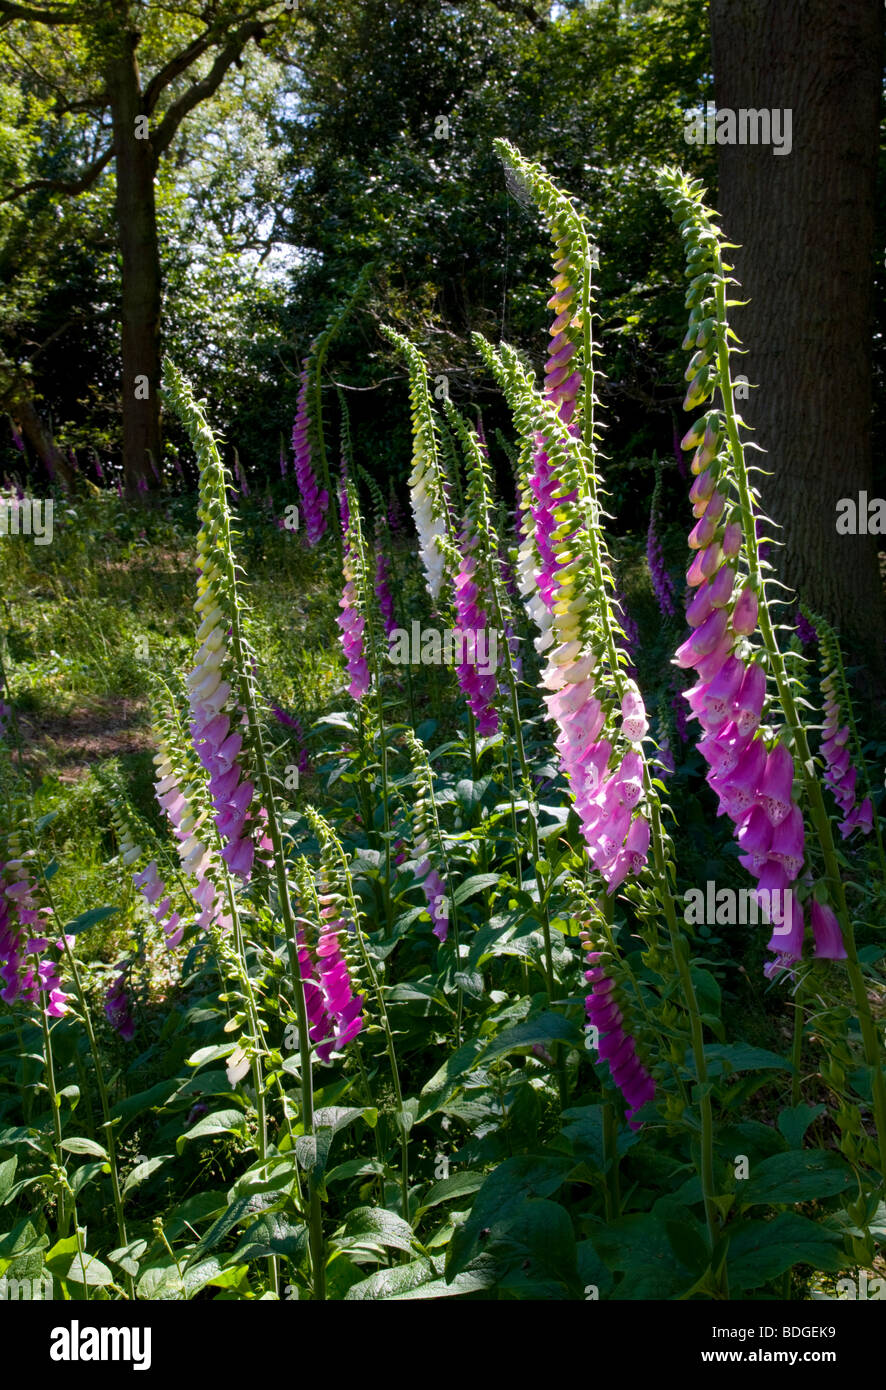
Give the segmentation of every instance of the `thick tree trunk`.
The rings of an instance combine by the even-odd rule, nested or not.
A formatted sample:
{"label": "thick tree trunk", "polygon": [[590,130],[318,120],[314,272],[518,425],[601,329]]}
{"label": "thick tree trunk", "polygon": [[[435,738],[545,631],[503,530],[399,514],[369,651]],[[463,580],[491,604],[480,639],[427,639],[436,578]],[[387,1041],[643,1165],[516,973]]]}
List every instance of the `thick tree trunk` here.
{"label": "thick tree trunk", "polygon": [[734,326],[749,352],[739,367],[754,388],[739,408],[767,454],[755,456],[773,476],[759,480],[765,507],[784,530],[776,533],[785,546],[771,555],[783,577],[813,609],[823,612],[882,671],[884,632],[883,592],[877,573],[877,538],[837,534],[837,500],[871,490],[871,363],[875,185],[879,131],[883,6],[880,0],[710,0],[716,108],[792,111],[792,150],[776,155],[773,145],[723,144],[718,148],[721,223],[728,239],[741,244],[731,257],[748,306],[734,311]]}
{"label": "thick tree trunk", "polygon": [[45,466],[51,479],[58,478],[69,491],[73,491],[77,482],[77,478],[68,461],[57,445],[50,430],[42,419],[32,401],[23,397],[17,397],[9,409],[23,436]]}
{"label": "thick tree trunk", "polygon": [[143,116],[139,72],[135,52],[139,36],[128,31],[120,36],[120,48],[108,72],[113,122],[116,177],[116,225],[122,260],[122,398],[124,475],[128,494],[135,495],[154,481],[148,452],[159,465],[161,441],[159,396],[161,277],[154,189],[156,159],[143,122],[136,123]]}

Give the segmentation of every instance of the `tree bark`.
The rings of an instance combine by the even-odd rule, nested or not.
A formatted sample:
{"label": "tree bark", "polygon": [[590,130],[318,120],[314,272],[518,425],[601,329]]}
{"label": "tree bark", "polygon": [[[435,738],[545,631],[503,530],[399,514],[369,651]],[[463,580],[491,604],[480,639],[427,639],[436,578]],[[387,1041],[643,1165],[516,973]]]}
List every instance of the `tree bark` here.
{"label": "tree bark", "polygon": [[719,144],[719,208],[725,236],[741,245],[731,256],[747,307],[733,311],[734,327],[749,352],[737,370],[746,374],[753,389],[738,406],[766,455],[755,456],[773,476],[758,480],[765,507],[781,528],[771,559],[784,579],[814,610],[824,613],[881,674],[883,667],[884,619],[883,591],[877,570],[877,538],[837,534],[837,500],[872,491],[871,443],[874,223],[884,9],[879,0],[710,0],[715,99],[718,110],[763,109],[792,111],[791,153],[775,154],[773,145]]}
{"label": "tree bark", "polygon": [[144,116],[136,49],[139,36],[131,31],[123,32],[107,73],[112,116],[116,178],[116,225],[121,257],[121,320],[123,464],[126,491],[131,497],[148,488],[153,480],[149,452],[159,466],[161,454],[160,389],[160,340],[161,274],[154,186],[156,158],[149,138],[137,138],[136,119]]}
{"label": "tree bark", "polygon": [[68,461],[57,445],[50,430],[43,421],[32,401],[23,397],[16,397],[15,401],[8,407],[13,418],[19,426],[22,434],[46,468],[50,478],[58,477],[69,491],[73,491],[77,482],[77,478]]}

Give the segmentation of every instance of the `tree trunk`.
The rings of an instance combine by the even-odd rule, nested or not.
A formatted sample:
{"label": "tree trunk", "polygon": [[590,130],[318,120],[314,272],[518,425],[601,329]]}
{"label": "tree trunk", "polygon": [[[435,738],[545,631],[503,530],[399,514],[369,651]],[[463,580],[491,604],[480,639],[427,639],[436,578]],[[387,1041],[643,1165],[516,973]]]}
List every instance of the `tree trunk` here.
{"label": "tree trunk", "polygon": [[127,493],[132,497],[153,484],[149,452],[159,467],[161,442],[159,401],[161,276],[156,217],[154,182],[156,162],[150,139],[144,137],[146,122],[137,129],[137,118],[143,117],[139,72],[136,58],[137,34],[124,32],[108,73],[114,134],[116,181],[116,225],[122,260],[122,385],[123,463]]}
{"label": "tree trunk", "polygon": [[773,145],[719,144],[719,207],[724,233],[741,247],[731,255],[746,307],[734,311],[734,326],[749,352],[736,369],[747,375],[752,389],[739,408],[766,454],[757,458],[773,475],[759,480],[765,508],[781,528],[771,559],[785,580],[813,610],[821,611],[882,672],[884,632],[883,590],[878,575],[876,538],[837,534],[837,500],[872,491],[871,441],[874,215],[879,128],[883,7],[879,0],[710,0],[716,108],[792,111],[791,150],[776,155]]}
{"label": "tree trunk", "polygon": [[19,396],[9,407],[10,413],[19,426],[22,434],[46,468],[51,479],[59,478],[68,491],[73,491],[76,485],[77,478],[68,461],[56,443],[51,432],[42,419],[32,401]]}

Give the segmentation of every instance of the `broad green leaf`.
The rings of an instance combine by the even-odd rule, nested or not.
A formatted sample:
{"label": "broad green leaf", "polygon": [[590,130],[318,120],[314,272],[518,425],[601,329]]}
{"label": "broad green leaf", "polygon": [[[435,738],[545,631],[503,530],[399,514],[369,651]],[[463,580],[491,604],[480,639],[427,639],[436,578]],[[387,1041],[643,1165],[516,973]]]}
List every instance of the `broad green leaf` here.
{"label": "broad green leaf", "polygon": [[440,1181],[431,1188],[423,1200],[416,1214],[416,1219],[426,1211],[441,1203],[468,1195],[478,1190],[483,1184],[486,1178],[482,1173],[463,1171]]}
{"label": "broad green leaf", "polygon": [[234,1109],[227,1109],[214,1112],[201,1117],[193,1127],[176,1139],[176,1151],[181,1154],[186,1143],[194,1140],[231,1133],[246,1136],[246,1120],[242,1111]]}
{"label": "broad green leaf", "polygon": [[474,896],[498,884],[500,878],[498,874],[485,873],[474,875],[465,880],[454,892],[453,899],[456,906],[460,906]]}
{"label": "broad green leaf", "polygon": [[64,934],[69,935],[77,935],[104,920],[118,913],[120,909],[118,907],[107,906],[92,909],[80,914],[64,927]]}
{"label": "broad green leaf", "polygon": [[770,1220],[751,1221],[731,1230],[727,1262],[730,1291],[756,1289],[797,1265],[807,1265],[816,1270],[835,1270],[845,1267],[846,1259],[839,1236],[822,1228],[819,1224],[797,1213],[782,1212]]}
{"label": "broad green leaf", "polygon": [[559,1041],[566,1041],[578,1047],[584,1047],[584,1035],[574,1023],[558,1014],[546,1012],[529,1019],[503,1032],[485,1046],[477,1061],[486,1063],[515,1051]]}
{"label": "broad green leaf", "polygon": [[352,1286],[344,1297],[350,1301],[436,1299],[481,1292],[495,1286],[495,1262],[483,1256],[467,1270],[459,1274],[448,1284],[443,1276],[444,1258],[440,1256],[432,1258],[431,1267],[424,1261],[416,1261],[387,1270],[382,1270]]}
{"label": "broad green leaf", "polygon": [[737,1199],[741,1205],[769,1204],[788,1205],[831,1196],[856,1186],[855,1172],[842,1156],[831,1150],[789,1151],[773,1155],[751,1170],[749,1178],[736,1184]]}
{"label": "broad green leaf", "polygon": [[299,1262],[307,1247],[307,1228],[301,1224],[293,1224],[291,1219],[278,1212],[265,1212],[245,1231],[231,1258],[234,1263],[246,1263],[253,1260],[273,1256],[284,1256],[294,1262]]}
{"label": "broad green leaf", "polygon": [[174,1155],[161,1155],[149,1159],[133,1168],[127,1176],[122,1189],[124,1195],[135,1187],[146,1180],[155,1172],[173,1159]]}
{"label": "broad green leaf", "polygon": [[4,1204],[13,1185],[18,1159],[17,1155],[13,1155],[10,1159],[0,1163],[0,1205]]}
{"label": "broad green leaf", "polygon": [[800,1148],[807,1130],[816,1118],[826,1112],[826,1106],[822,1104],[812,1105],[802,1103],[796,1107],[782,1110],[779,1114],[777,1122],[780,1131],[788,1141],[792,1148]]}
{"label": "broad green leaf", "polygon": [[348,1214],[344,1234],[335,1238],[336,1246],[341,1249],[362,1249],[372,1251],[385,1247],[411,1252],[415,1250],[417,1243],[411,1227],[400,1217],[384,1208],[363,1207],[355,1209]]}
{"label": "broad green leaf", "polygon": [[456,1229],[448,1253],[446,1271],[448,1278],[466,1269],[477,1256],[487,1253],[487,1245],[498,1232],[505,1234],[514,1209],[528,1197],[543,1198],[550,1197],[563,1185],[574,1162],[566,1157],[542,1154],[512,1157],[500,1164],[485,1180],[474,1202],[470,1215],[464,1224]]}
{"label": "broad green leaf", "polygon": [[77,1155],[89,1156],[108,1161],[108,1155],[105,1149],[98,1143],[85,1137],[75,1136],[70,1138],[66,1138],[61,1141],[61,1147],[67,1151]]}

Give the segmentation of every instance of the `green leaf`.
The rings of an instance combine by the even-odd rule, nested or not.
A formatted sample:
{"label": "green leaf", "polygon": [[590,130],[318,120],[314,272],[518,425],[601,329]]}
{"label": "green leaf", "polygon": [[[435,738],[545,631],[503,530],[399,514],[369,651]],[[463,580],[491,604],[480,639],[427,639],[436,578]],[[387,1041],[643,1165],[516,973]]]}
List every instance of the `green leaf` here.
{"label": "green leaf", "polygon": [[422,1120],[444,1106],[458,1088],[476,1061],[481,1045],[478,1040],[471,1040],[463,1045],[449,1057],[422,1089],[416,1120]]}
{"label": "green leaf", "polygon": [[136,1277],[139,1271],[138,1261],[148,1248],[148,1242],[144,1239],[139,1238],[129,1242],[126,1246],[118,1248],[110,1252],[107,1257],[109,1261],[119,1265],[129,1275]]}
{"label": "green leaf", "polygon": [[528,1049],[536,1045],[545,1045],[558,1041],[567,1041],[578,1047],[584,1046],[584,1035],[573,1022],[554,1012],[546,1012],[537,1015],[503,1032],[484,1048],[477,1061],[487,1063],[514,1051]]}
{"label": "green leaf", "polygon": [[227,1109],[210,1113],[200,1118],[192,1128],[176,1139],[176,1152],[181,1154],[186,1144],[195,1139],[218,1136],[222,1134],[233,1133],[245,1138],[246,1130],[246,1120],[242,1111],[235,1109]]}
{"label": "green leaf", "polygon": [[157,1083],[148,1089],[133,1095],[118,1103],[111,1111],[112,1117],[121,1120],[124,1124],[148,1110],[154,1109],[165,1101],[176,1089],[179,1083],[175,1077]]}
{"label": "green leaf", "polygon": [[94,1256],[85,1253],[81,1256],[78,1252],[72,1256],[65,1271],[59,1273],[59,1277],[67,1282],[84,1287],[104,1287],[115,1282],[114,1275],[108,1266]]}
{"label": "green leaf", "polygon": [[164,1155],[151,1158],[133,1168],[127,1176],[122,1189],[124,1195],[132,1189],[146,1180],[155,1172],[173,1159],[174,1155]]}
{"label": "green leaf", "polygon": [[801,1148],[806,1131],[816,1118],[827,1111],[824,1104],[811,1105],[803,1103],[794,1108],[786,1108],[780,1112],[777,1120],[778,1128],[788,1141],[792,1148]]}
{"label": "green leaf", "polygon": [[770,1204],[787,1205],[832,1196],[855,1186],[856,1181],[853,1170],[839,1154],[828,1150],[809,1150],[800,1152],[792,1151],[773,1155],[753,1169],[748,1179],[737,1184],[737,1199],[741,1205]]}
{"label": "green leaf", "polygon": [[27,1216],[17,1223],[10,1231],[0,1235],[0,1259],[9,1260],[17,1259],[32,1252],[46,1249],[50,1243],[46,1234],[40,1234]]}
{"label": "green leaf", "polygon": [[104,1148],[96,1142],[85,1137],[75,1136],[70,1138],[66,1138],[61,1141],[61,1147],[67,1151],[77,1155],[84,1155],[99,1158],[108,1162],[108,1154]]}
{"label": "green leaf", "polygon": [[18,1159],[17,1155],[13,1155],[10,1159],[0,1163],[0,1205],[4,1205],[10,1191],[13,1185]]}
{"label": "green leaf", "polygon": [[[246,1216],[280,1208],[288,1201],[288,1193],[260,1191],[248,1193],[234,1199],[205,1233],[189,1257],[188,1266],[195,1264],[210,1250],[219,1244]],[[192,1198],[177,1209],[181,1218],[197,1198]],[[187,1211],[187,1221],[200,1220],[200,1215],[195,1211]]]}
{"label": "green leaf", "polygon": [[472,897],[485,890],[498,884],[500,875],[487,873],[472,876],[463,881],[454,892],[453,899],[455,905],[460,906]]}
{"label": "green leaf", "polygon": [[416,1261],[387,1270],[382,1270],[352,1286],[345,1295],[345,1300],[382,1300],[435,1299],[481,1292],[495,1286],[496,1278],[494,1262],[487,1257],[482,1257],[467,1270],[459,1274],[449,1283],[442,1276],[444,1258],[440,1256],[432,1258],[430,1266],[424,1261]]}
{"label": "green leaf", "polygon": [[554,1194],[565,1182],[574,1162],[570,1158],[543,1154],[518,1156],[507,1159],[488,1176],[479,1190],[468,1219],[454,1233],[447,1257],[447,1278],[451,1277],[467,1268],[477,1256],[488,1253],[491,1243],[500,1235],[504,1239],[514,1211],[528,1197],[545,1198]]}
{"label": "green leaf", "polygon": [[230,1055],[238,1045],[235,1040],[227,1043],[207,1046],[200,1048],[189,1057],[186,1064],[191,1067],[198,1068],[210,1061],[218,1060]]}
{"label": "green leaf", "polygon": [[[709,1044],[704,1049],[709,1078],[727,1076],[734,1072],[764,1070],[772,1070],[791,1071],[791,1066],[784,1058],[770,1051],[741,1043],[732,1044]],[[693,1075],[695,1071],[691,1050],[687,1052],[686,1065]]]}
{"label": "green leaf", "polygon": [[78,1166],[71,1179],[71,1186],[76,1196],[93,1180],[100,1175],[110,1175],[110,1164],[106,1161],[96,1161]]}
{"label": "green leaf", "polygon": [[674,1250],[664,1223],[650,1213],[627,1216],[589,1230],[588,1234],[601,1259],[612,1271],[623,1272],[623,1278],[615,1285],[611,1297],[618,1300],[673,1299],[687,1292],[696,1281],[693,1272],[685,1266]]}
{"label": "green leaf", "polygon": [[752,1221],[731,1229],[727,1263],[730,1290],[750,1290],[758,1288],[796,1265],[805,1264],[816,1270],[836,1270],[845,1266],[846,1260],[839,1236],[825,1230],[817,1223],[797,1213],[783,1212],[772,1219]]}
{"label": "green leaf", "polygon": [[104,920],[118,913],[120,909],[118,907],[106,906],[98,908],[91,909],[79,915],[64,927],[64,934],[69,935],[77,935]]}
{"label": "green leaf", "polygon": [[373,1252],[385,1247],[397,1249],[408,1253],[415,1250],[417,1243],[411,1226],[400,1217],[384,1208],[362,1207],[350,1212],[346,1221],[344,1235],[335,1238],[335,1243],[339,1249],[360,1249]]}
{"label": "green leaf", "polygon": [[433,1186],[423,1200],[415,1215],[416,1220],[426,1211],[441,1203],[468,1195],[480,1189],[485,1181],[485,1175],[476,1172],[463,1171],[440,1181]]}
{"label": "green leaf", "polygon": [[265,1212],[245,1231],[231,1258],[233,1263],[246,1263],[256,1259],[274,1256],[283,1256],[298,1264],[307,1248],[307,1229],[303,1224],[293,1225],[290,1220],[278,1212]]}

